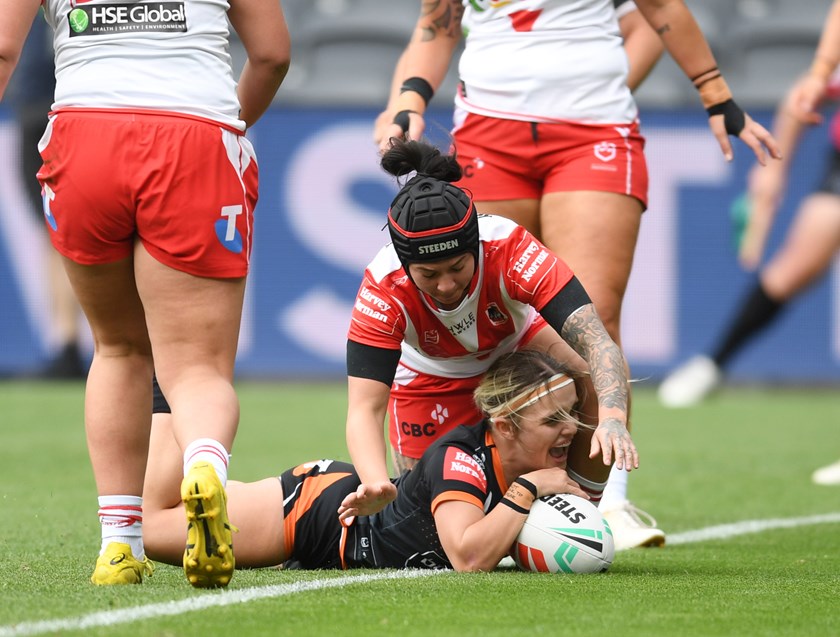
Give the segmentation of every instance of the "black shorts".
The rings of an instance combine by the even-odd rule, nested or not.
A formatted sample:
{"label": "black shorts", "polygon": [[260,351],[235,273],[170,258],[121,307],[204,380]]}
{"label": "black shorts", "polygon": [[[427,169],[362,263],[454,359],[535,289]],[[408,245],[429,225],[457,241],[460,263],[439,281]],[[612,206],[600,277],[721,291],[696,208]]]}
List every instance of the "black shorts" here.
{"label": "black shorts", "polygon": [[830,152],[830,156],[826,172],[816,192],[831,194],[840,196],[840,151],[833,149]]}
{"label": "black shorts", "polygon": [[339,521],[337,510],[344,498],[359,487],[360,480],[353,466],[347,463],[325,459],[303,464],[286,471],[280,476],[284,497],[284,526],[286,547],[290,558],[285,568],[322,569],[346,568],[342,558],[348,533]]}
{"label": "black shorts", "polygon": [[171,413],[171,409],[165,397],[164,396],[155,376],[153,379],[153,413]]}

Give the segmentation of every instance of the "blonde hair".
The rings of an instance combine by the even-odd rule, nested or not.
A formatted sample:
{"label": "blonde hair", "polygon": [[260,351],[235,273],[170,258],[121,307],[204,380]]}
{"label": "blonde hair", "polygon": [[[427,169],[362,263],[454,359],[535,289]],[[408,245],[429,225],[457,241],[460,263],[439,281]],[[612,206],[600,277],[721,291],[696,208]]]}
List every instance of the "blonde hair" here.
{"label": "blonde hair", "polygon": [[[473,395],[476,406],[492,421],[496,418],[505,417],[518,429],[521,421],[521,412],[536,400],[526,398],[536,392],[537,398],[553,391],[567,384],[562,377],[575,378],[566,366],[545,353],[535,350],[520,350],[500,357],[488,370],[475,390]],[[566,410],[558,406],[558,412],[561,417],[574,422],[579,426],[587,426]]]}

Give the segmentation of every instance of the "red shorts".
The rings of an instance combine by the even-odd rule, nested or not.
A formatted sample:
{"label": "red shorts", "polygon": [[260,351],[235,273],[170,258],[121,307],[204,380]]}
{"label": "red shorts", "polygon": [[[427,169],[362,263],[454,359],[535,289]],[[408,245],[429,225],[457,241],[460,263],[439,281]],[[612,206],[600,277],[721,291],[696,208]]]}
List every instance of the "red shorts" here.
{"label": "red shorts", "polygon": [[648,174],[644,151],[645,142],[637,123],[625,125],[586,125],[570,123],[535,123],[494,118],[468,113],[464,122],[453,131],[454,145],[465,176],[456,184],[472,192],[477,201],[493,201],[519,199],[541,199],[544,194],[553,192],[586,191],[613,192],[633,196],[647,206]]}
{"label": "red shorts", "polygon": [[[414,372],[400,366],[398,373],[401,377],[392,385],[389,403],[389,436],[391,445],[399,454],[412,458],[420,458],[425,450],[436,440],[461,424],[473,425],[481,421],[484,416],[474,404],[473,393],[483,375],[464,378],[450,378]],[[520,341],[519,348],[526,346],[547,324],[541,316],[537,316]]]}
{"label": "red shorts", "polygon": [[37,175],[44,191],[44,209],[53,245],[62,254],[80,264],[105,264],[131,256],[134,243],[138,238],[153,257],[168,266],[200,277],[233,278],[247,275],[252,244],[253,213],[257,200],[258,170],[252,144],[242,134],[210,121],[179,114],[64,110],[52,117],[39,146],[44,164]]}

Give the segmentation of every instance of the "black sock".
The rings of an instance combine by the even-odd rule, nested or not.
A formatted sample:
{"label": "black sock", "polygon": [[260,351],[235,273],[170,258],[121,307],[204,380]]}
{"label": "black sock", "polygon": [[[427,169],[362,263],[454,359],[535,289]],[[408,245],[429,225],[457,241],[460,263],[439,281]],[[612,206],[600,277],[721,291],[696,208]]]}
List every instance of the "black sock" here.
{"label": "black sock", "polygon": [[786,302],[774,300],[767,295],[760,281],[745,298],[733,320],[729,323],[729,327],[719,345],[714,351],[712,358],[719,368],[724,368],[731,358],[749,341],[774,320]]}

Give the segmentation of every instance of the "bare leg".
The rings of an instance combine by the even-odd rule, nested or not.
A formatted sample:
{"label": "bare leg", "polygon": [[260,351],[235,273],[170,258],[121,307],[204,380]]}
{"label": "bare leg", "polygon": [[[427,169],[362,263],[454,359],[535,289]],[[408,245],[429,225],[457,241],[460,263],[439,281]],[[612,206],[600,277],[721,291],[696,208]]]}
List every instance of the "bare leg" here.
{"label": "bare leg", "polygon": [[775,300],[781,302],[787,301],[824,274],[830,266],[840,246],[840,196],[824,193],[817,193],[808,197],[803,201],[783,244],[779,250],[761,271],[760,278],[766,293]]}
{"label": "bare leg", "polygon": [[[172,418],[170,414],[159,413],[154,415],[150,444],[148,469],[144,494],[144,542],[150,559],[181,566],[187,536],[185,519],[180,497],[180,485],[182,474],[182,454],[175,440],[172,428]],[[283,492],[279,478],[268,478],[260,481],[247,483],[229,481],[227,487],[229,520],[240,530],[233,535],[237,567],[260,567],[276,565],[286,560],[283,518]]]}
{"label": "bare leg", "polygon": [[234,365],[245,285],[245,278],[225,280],[196,277],[167,267],[154,260],[142,246],[138,245],[135,254],[138,287],[146,312],[146,319],[153,347],[157,379],[172,409],[174,435],[182,450],[196,438],[213,438],[230,451],[238,425],[239,405],[232,383]]}
{"label": "bare leg", "polygon": [[99,495],[142,495],[151,421],[151,383],[153,367],[143,308],[134,285],[133,261],[129,258],[112,264],[93,266],[79,265],[65,258],[65,267],[78,299],[88,318],[94,338],[94,355],[86,386],[85,421],[89,453]]}

